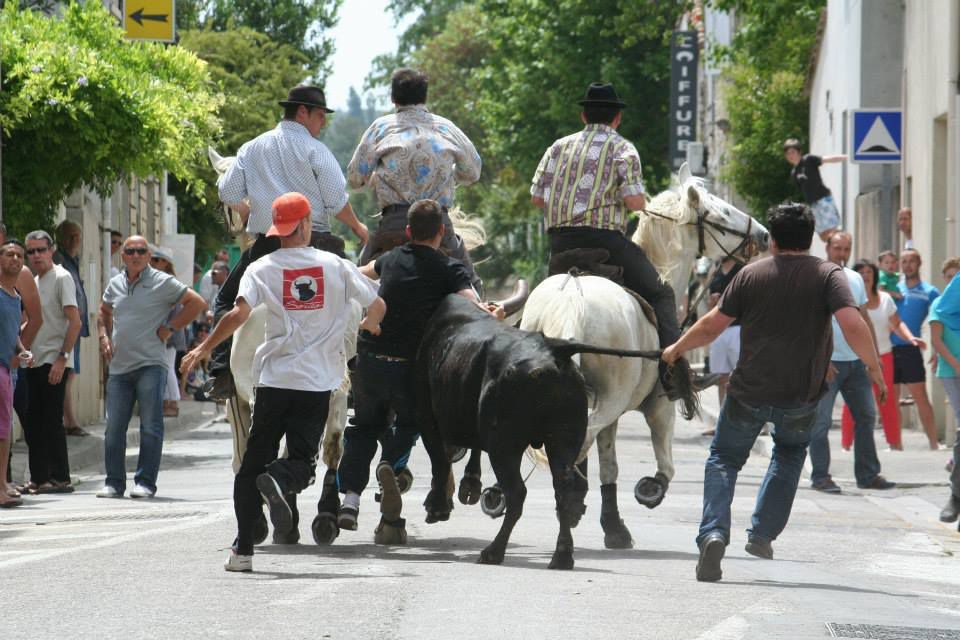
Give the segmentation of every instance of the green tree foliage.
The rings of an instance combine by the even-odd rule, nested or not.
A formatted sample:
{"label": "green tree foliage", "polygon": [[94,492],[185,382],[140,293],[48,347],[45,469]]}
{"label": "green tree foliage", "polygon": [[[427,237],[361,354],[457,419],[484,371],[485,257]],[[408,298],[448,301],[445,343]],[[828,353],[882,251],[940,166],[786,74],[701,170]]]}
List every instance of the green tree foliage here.
{"label": "green tree foliage", "polygon": [[204,0],[177,0],[177,25],[180,30],[198,30],[207,29],[224,33],[243,26],[266,35],[276,43],[289,45],[304,54],[305,78],[310,77],[322,85],[329,73],[329,60],[334,50],[334,43],[327,33],[337,24],[341,0]]}
{"label": "green tree foliage", "polygon": [[157,175],[169,170],[197,193],[204,187],[195,170],[195,159],[203,153],[208,141],[218,135],[220,124],[216,114],[222,98],[212,90],[205,64],[187,50],[150,43],[125,42],[123,32],[99,2],[68,4],[60,20],[8,3],[0,13],[0,54],[5,82],[0,97],[0,126],[3,136],[3,198],[5,219],[16,233],[50,224],[57,203],[84,183],[103,193],[109,193],[118,180],[127,175]]}
{"label": "green tree foliage", "polygon": [[797,199],[800,193],[789,178],[790,168],[783,158],[782,143],[787,137],[796,137],[806,144],[809,118],[809,99],[803,92],[820,13],[826,5],[825,0],[714,0],[717,8],[735,12],[739,22],[739,29],[730,46],[719,50],[719,55],[732,82],[728,102],[732,135],[734,139],[730,161],[724,176],[748,202],[754,212],[761,215],[770,206],[786,199]]}
{"label": "green tree foliage", "polygon": [[[430,109],[453,120],[472,138],[485,162],[481,184],[459,191],[457,196],[464,209],[482,215],[490,235],[489,260],[479,267],[487,279],[514,273],[537,277],[542,273],[544,241],[538,230],[541,214],[529,202],[529,183],[541,156],[554,140],[582,129],[577,102],[591,81],[612,81],[628,105],[620,131],[636,144],[644,163],[645,180],[650,191],[666,186],[669,180],[667,111],[669,92],[669,36],[688,3],[677,1],[627,0],[493,0],[430,2],[414,0],[396,0],[391,4],[398,17],[420,8],[424,13],[405,34],[392,64],[406,63],[423,68],[431,78]],[[383,67],[371,79],[384,78]]]}
{"label": "green tree foliage", "polygon": [[[289,44],[275,42],[265,35],[248,28],[237,28],[222,32],[207,30],[182,32],[180,46],[207,62],[211,79],[224,98],[219,114],[223,122],[222,139],[210,142],[222,156],[235,155],[241,144],[276,126],[283,113],[277,101],[285,96],[289,88],[302,80],[306,56]],[[180,228],[182,232],[196,234],[199,253],[213,253],[228,239],[216,187],[216,176],[205,154],[197,158],[196,171],[206,185],[202,193],[192,193],[180,181],[171,181],[170,191],[178,199]]]}

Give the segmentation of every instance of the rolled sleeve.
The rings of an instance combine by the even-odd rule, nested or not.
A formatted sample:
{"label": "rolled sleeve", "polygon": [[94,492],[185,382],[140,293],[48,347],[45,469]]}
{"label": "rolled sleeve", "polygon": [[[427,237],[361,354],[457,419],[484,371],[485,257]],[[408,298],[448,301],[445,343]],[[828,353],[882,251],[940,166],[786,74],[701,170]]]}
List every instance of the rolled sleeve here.
{"label": "rolled sleeve", "polygon": [[364,187],[374,172],[378,162],[375,146],[375,122],[365,132],[347,167],[347,179],[350,187],[356,189]]}
{"label": "rolled sleeve", "polygon": [[550,147],[543,155],[533,177],[530,192],[531,196],[540,198],[546,200],[549,195],[547,191],[547,184],[552,181],[554,168],[553,155],[554,147]]}
{"label": "rolled sleeve", "polygon": [[326,146],[321,145],[317,150],[314,157],[314,166],[319,192],[322,199],[324,212],[328,217],[333,216],[340,212],[347,203],[348,197],[345,178],[341,169],[335,158]]}
{"label": "rolled sleeve", "polygon": [[234,204],[242,202],[248,196],[245,177],[244,162],[245,150],[246,144],[239,151],[235,161],[226,172],[218,181],[218,193],[221,201],[228,204]]}
{"label": "rolled sleeve", "polygon": [[615,166],[617,173],[621,197],[627,197],[645,194],[645,190],[642,177],[642,167],[639,155],[631,145],[615,162]]}

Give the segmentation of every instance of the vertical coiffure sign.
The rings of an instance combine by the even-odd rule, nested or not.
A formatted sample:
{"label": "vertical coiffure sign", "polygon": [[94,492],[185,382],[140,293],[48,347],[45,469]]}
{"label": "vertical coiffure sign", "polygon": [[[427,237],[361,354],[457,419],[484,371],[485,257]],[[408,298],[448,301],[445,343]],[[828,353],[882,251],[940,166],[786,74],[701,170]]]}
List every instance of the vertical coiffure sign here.
{"label": "vertical coiffure sign", "polygon": [[697,106],[698,42],[696,31],[674,31],[671,41],[671,91],[669,120],[670,124],[670,159],[671,167],[675,172],[686,160],[686,149],[688,143],[696,140]]}

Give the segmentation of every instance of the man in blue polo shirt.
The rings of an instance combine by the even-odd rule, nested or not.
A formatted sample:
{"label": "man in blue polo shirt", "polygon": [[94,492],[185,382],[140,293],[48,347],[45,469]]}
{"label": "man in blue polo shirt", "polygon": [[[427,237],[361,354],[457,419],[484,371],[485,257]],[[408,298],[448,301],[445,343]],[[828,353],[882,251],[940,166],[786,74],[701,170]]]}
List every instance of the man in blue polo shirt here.
{"label": "man in blue polo shirt", "polygon": [[[931,449],[939,449],[939,444],[933,409],[927,394],[924,359],[918,347],[906,342],[891,332],[891,340],[893,345],[894,375],[897,397],[900,396],[900,385],[905,384],[914,401]],[[899,290],[902,296],[896,303],[899,315],[915,336],[921,336],[921,326],[926,319],[931,305],[940,295],[939,289],[920,279],[921,255],[914,249],[905,249],[901,255],[901,271],[905,279],[899,285]]]}
{"label": "man in blue polo shirt", "polygon": [[[881,466],[877,456],[874,434],[876,422],[876,409],[870,376],[864,363],[848,344],[835,318],[833,324],[833,352],[831,358],[832,378],[827,392],[819,401],[816,420],[810,440],[809,451],[811,463],[811,485],[813,489],[827,493],[840,493],[841,489],[832,479],[829,472],[831,459],[828,436],[837,392],[841,393],[854,418],[854,472],[858,488],[864,489],[889,489],[896,485],[880,475]],[[864,311],[867,298],[864,282],[858,273],[844,266],[851,254],[852,236],[845,231],[836,231],[827,240],[826,248],[829,261],[842,266],[853,297],[872,332],[872,326]]]}

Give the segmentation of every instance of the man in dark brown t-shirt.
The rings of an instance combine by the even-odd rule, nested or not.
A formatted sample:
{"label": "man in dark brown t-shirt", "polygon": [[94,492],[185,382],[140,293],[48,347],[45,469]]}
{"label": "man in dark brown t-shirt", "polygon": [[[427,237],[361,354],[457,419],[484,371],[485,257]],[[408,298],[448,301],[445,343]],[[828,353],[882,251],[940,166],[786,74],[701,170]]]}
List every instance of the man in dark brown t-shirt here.
{"label": "man in dark brown t-shirt", "polygon": [[703,516],[697,541],[701,551],[696,574],[699,581],[717,581],[722,575],[720,564],[730,537],[731,507],[737,477],[763,425],[773,423],[773,456],[757,499],[745,550],[758,557],[773,558],[772,542],[782,531],[788,521],[816,414],[817,401],[826,389],[825,381],[832,350],[831,316],[835,316],[848,343],[865,363],[874,382],[884,389],[872,337],[860,314],[841,267],[808,255],[814,231],[813,213],[803,204],[784,204],[768,211],[772,256],[745,267],[728,286],[718,304],[674,344],[665,349],[662,358],[669,364],[690,349],[707,345],[735,320],[741,322],[741,350],[720,415],[705,470]]}

